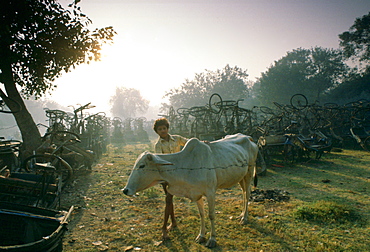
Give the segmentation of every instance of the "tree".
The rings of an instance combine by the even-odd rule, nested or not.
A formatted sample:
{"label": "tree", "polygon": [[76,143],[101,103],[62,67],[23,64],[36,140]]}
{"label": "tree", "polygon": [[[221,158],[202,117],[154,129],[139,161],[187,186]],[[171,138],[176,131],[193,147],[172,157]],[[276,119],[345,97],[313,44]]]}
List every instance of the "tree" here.
{"label": "tree", "polygon": [[11,110],[17,106],[7,98],[11,98],[21,105],[21,111],[13,114],[22,135],[24,149],[30,152],[38,147],[41,143],[40,134],[34,121],[27,109],[22,98],[28,98],[32,96],[39,98],[48,91],[57,88],[52,82],[64,72],[68,72],[77,65],[99,59],[102,44],[111,41],[115,33],[112,27],[108,27],[91,31],[86,28],[92,22],[81,11],[77,4],[81,1],[75,0],[65,9],[55,0],[10,0],[2,2],[0,10],[0,83],[4,85],[4,89],[0,89],[0,96]]}
{"label": "tree", "polygon": [[169,97],[169,104],[162,104],[162,111],[170,106],[177,108],[184,107],[189,108],[193,106],[207,104],[210,96],[214,93],[219,93],[223,99],[234,100],[247,97],[249,93],[248,81],[247,80],[248,75],[246,71],[236,66],[232,67],[226,65],[224,69],[213,71],[207,70],[203,73],[195,74],[195,78],[191,80],[186,79],[184,83],[178,88],[175,88],[165,93],[164,97]]}
{"label": "tree", "polygon": [[331,90],[327,93],[325,98],[327,102],[331,102],[343,105],[347,103],[365,99],[368,100],[370,96],[370,72],[366,72],[368,73],[359,74],[352,76],[339,85],[335,88]]}
{"label": "tree", "polygon": [[339,35],[340,41],[340,46],[344,49],[344,54],[347,59],[351,58],[360,62],[365,63],[367,71],[370,71],[369,67],[370,59],[370,11],[369,14],[365,15],[360,18],[357,18],[352,26],[350,27],[349,31],[344,32]]}
{"label": "tree", "polygon": [[341,50],[327,49],[319,47],[309,49],[305,49],[299,48],[287,53],[288,54],[273,64],[258,80],[255,87],[258,88],[258,95],[263,104],[268,105],[273,101],[285,104],[289,101],[291,96],[297,93],[303,93],[311,100],[319,100],[321,95],[330,88],[338,84],[346,73],[348,69],[347,65],[343,61]]}
{"label": "tree", "polygon": [[111,108],[111,112],[113,116],[124,118],[132,118],[136,116],[137,112],[145,113],[149,107],[149,101],[144,99],[141,95],[139,90],[132,88],[116,87],[116,93],[112,96],[110,100]]}

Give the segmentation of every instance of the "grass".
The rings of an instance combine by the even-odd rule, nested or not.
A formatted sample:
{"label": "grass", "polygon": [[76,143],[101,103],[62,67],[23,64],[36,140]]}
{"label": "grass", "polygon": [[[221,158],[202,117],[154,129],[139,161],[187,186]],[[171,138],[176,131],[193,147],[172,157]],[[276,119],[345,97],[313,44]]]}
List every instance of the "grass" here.
{"label": "grass", "polygon": [[322,159],[288,165],[269,166],[267,175],[259,178],[259,189],[280,189],[289,192],[290,200],[282,202],[252,202],[249,206],[249,224],[240,226],[237,217],[241,212],[241,191],[238,186],[225,190],[218,190],[216,200],[216,225],[218,246],[210,250],[203,245],[193,242],[199,231],[199,219],[196,205],[187,199],[174,197],[175,212],[178,223],[178,228],[170,232],[171,241],[161,242],[161,228],[165,203],[161,186],[156,186],[139,193],[135,198],[126,197],[121,191],[127,180],[137,156],[145,150],[152,150],[152,145],[136,144],[137,145],[116,146],[110,145],[107,152],[93,168],[94,172],[77,177],[73,184],[65,189],[62,199],[62,208],[67,208],[71,205],[77,206],[64,239],[64,251],[265,251],[368,251],[370,230],[369,224],[370,206],[369,186],[370,176],[370,156],[368,152],[347,150],[340,152],[324,154]]}
{"label": "grass", "polygon": [[360,224],[364,224],[361,216],[356,209],[352,207],[345,204],[340,204],[336,202],[330,201],[321,200],[311,203],[303,205],[305,206],[298,207],[294,213],[295,217],[298,219],[306,220],[315,223],[323,225],[338,224],[346,224],[350,225],[358,223]]}

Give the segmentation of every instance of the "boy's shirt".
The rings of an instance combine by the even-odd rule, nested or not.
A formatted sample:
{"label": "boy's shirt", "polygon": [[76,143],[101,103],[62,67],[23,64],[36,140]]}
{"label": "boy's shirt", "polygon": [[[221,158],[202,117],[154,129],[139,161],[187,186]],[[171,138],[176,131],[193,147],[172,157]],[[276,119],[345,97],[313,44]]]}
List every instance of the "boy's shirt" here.
{"label": "boy's shirt", "polygon": [[170,135],[169,133],[169,141],[167,141],[159,137],[155,145],[155,152],[157,153],[166,154],[179,152],[184,145],[185,145],[188,140],[188,139],[179,135]]}

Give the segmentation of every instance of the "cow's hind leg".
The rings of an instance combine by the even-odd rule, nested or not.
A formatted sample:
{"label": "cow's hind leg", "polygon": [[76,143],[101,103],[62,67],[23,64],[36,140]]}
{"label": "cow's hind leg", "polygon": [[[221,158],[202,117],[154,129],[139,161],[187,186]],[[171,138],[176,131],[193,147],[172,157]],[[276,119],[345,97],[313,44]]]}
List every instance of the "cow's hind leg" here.
{"label": "cow's hind leg", "polygon": [[240,219],[240,224],[244,224],[246,223],[245,218],[247,218],[246,209],[246,205],[249,203],[246,203],[246,175],[239,183],[241,187],[242,191],[242,212],[239,217]]}
{"label": "cow's hind leg", "polygon": [[[169,192],[168,194],[167,187],[168,185],[165,183],[162,184],[165,194],[166,194],[165,203],[166,203],[164,217],[164,222],[162,228],[162,236],[163,240],[169,240],[168,231],[177,226],[177,223],[174,215],[173,198],[173,194],[172,196]],[[169,217],[171,217],[171,223],[169,227],[167,227]]]}
{"label": "cow's hind leg", "polygon": [[200,232],[198,236],[196,238],[196,242],[201,243],[207,242],[206,241],[205,232],[205,228],[204,207],[204,203],[203,198],[201,198],[200,198],[197,202],[196,201],[200,216],[201,227],[200,225]]}
{"label": "cow's hind leg", "polygon": [[242,212],[240,216],[241,220],[240,219],[240,224],[245,225],[243,224],[247,224],[248,220],[248,202],[250,198],[251,188],[251,183],[254,173],[254,169],[250,165],[247,173],[244,177],[239,183],[242,189],[243,193],[242,192],[243,202],[243,208]]}
{"label": "cow's hind leg", "polygon": [[209,216],[211,227],[211,232],[210,237],[206,244],[206,247],[212,248],[216,246],[217,245],[216,240],[215,220],[215,194],[216,192],[211,193],[213,194],[207,195],[207,199],[209,212]]}

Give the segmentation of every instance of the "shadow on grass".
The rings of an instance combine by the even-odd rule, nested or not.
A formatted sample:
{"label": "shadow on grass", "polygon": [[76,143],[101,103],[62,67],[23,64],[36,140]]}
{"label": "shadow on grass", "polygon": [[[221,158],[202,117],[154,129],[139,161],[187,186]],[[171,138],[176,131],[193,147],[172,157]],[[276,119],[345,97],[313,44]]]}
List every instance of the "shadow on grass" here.
{"label": "shadow on grass", "polygon": [[68,230],[67,234],[71,232],[78,224],[81,220],[87,205],[86,200],[81,193],[86,194],[89,188],[89,185],[92,181],[90,172],[86,173],[81,173],[79,177],[73,177],[71,182],[63,190],[61,196],[61,200],[60,209],[66,209],[71,206],[74,206],[74,210],[72,214],[72,217],[68,225]]}
{"label": "shadow on grass", "polygon": [[271,187],[287,190],[293,197],[303,201],[325,200],[329,199],[333,201],[344,202],[350,205],[359,205],[368,204],[370,200],[367,190],[369,185],[366,173],[370,175],[369,168],[362,166],[358,163],[357,165],[352,162],[344,162],[336,163],[331,160],[311,160],[310,162],[298,164],[290,167],[272,167],[267,176],[260,178],[260,188]]}
{"label": "shadow on grass", "polygon": [[263,225],[261,225],[258,221],[254,220],[250,220],[249,227],[257,231],[264,236],[260,238],[264,240],[268,239],[270,244],[279,244],[274,246],[279,247],[279,251],[288,251],[292,252],[297,251],[301,251],[296,248],[284,237],[284,238],[278,235],[277,232],[268,228]]}

